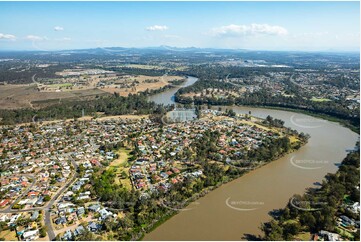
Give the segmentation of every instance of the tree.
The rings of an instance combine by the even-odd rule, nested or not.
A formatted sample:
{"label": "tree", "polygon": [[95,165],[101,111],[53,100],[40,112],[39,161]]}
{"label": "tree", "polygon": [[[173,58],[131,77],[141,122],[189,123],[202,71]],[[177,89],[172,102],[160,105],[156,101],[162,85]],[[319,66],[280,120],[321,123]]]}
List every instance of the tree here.
{"label": "tree", "polygon": [[123,179],[128,178],[128,177],[127,173],[123,170],[121,173],[121,178]]}
{"label": "tree", "polygon": [[[296,235],[300,230],[300,225],[302,225],[303,230],[315,233],[321,230],[334,231],[336,226],[336,216],[345,215],[351,218],[358,219],[358,215],[351,213],[345,209],[345,203],[344,198],[346,194],[350,199],[353,193],[355,193],[356,187],[359,183],[359,179],[354,174],[359,173],[360,154],[358,150],[349,153],[342,163],[336,174],[328,174],[319,189],[311,188],[307,190],[307,193],[302,196],[298,195],[293,196],[292,200],[296,199],[300,201],[309,201],[309,203],[301,204],[298,206],[306,208],[313,208],[309,206],[313,203],[314,209],[318,203],[317,210],[313,211],[304,211],[297,209],[289,204],[287,208],[283,210],[283,215],[280,217],[273,220],[274,223],[278,223],[283,230],[283,240],[292,240],[294,235]],[[265,239],[271,239],[270,225],[268,223],[263,225],[265,235]],[[293,220],[284,221],[289,207],[290,216]],[[359,236],[357,232],[355,240],[359,240]],[[360,195],[353,195],[357,198]],[[350,180],[354,175],[355,177]],[[276,229],[278,228],[273,225]]]}
{"label": "tree", "polygon": [[313,232],[317,232],[315,228],[316,224],[316,220],[312,213],[313,212],[306,212],[301,214],[300,219],[301,225],[306,226],[307,226],[310,231]]}
{"label": "tree", "polygon": [[287,220],[291,218],[290,214],[290,210],[287,206],[283,211],[282,215],[282,219]]}
{"label": "tree", "polygon": [[265,223],[262,225],[261,229],[265,234],[265,240],[274,241],[282,241],[283,239],[283,231],[282,227],[280,227],[276,221],[272,220],[271,222]]}
{"label": "tree", "polygon": [[44,197],[44,201],[47,202],[51,200],[51,197],[49,195],[45,195]]}
{"label": "tree", "polygon": [[47,233],[46,234],[47,227],[46,226],[42,226],[39,231],[39,234],[41,238],[42,238],[46,237]]}
{"label": "tree", "polygon": [[100,240],[99,236],[94,235],[92,232],[86,229],[74,239],[77,241],[100,241],[101,239]]}
{"label": "tree", "polygon": [[294,236],[294,235],[298,234],[299,230],[300,230],[300,226],[299,226],[298,222],[286,222],[284,226],[283,227],[283,236],[284,240],[292,240]]}

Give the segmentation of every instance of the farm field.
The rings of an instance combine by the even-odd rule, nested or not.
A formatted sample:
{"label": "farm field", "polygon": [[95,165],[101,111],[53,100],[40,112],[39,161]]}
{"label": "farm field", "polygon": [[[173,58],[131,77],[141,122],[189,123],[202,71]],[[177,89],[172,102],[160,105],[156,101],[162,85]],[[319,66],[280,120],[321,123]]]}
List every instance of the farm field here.
{"label": "farm field", "polygon": [[97,95],[108,95],[107,93],[101,90],[97,89],[79,90],[75,91],[63,92],[40,92],[34,84],[29,85],[6,85],[0,86],[0,104],[3,109],[35,108],[38,108],[61,102],[61,101],[65,99],[76,100],[84,100],[93,99]]}
{"label": "farm field", "polygon": [[134,94],[148,90],[156,90],[164,87],[172,83],[170,81],[181,80],[185,78],[178,76],[148,76],[140,75],[138,76],[126,76],[116,81],[116,83],[102,87],[101,90],[111,93],[117,92],[121,96],[127,96],[130,94]]}
{"label": "farm field", "polygon": [[83,76],[80,76],[68,78],[47,79],[46,81],[38,79],[36,85],[32,84],[22,85],[4,85],[0,86],[0,103],[5,109],[30,108],[39,108],[60,102],[64,99],[77,100],[90,100],[96,96],[113,94],[117,93],[121,96],[127,96],[130,94],[135,94],[149,90],[156,90],[164,87],[175,81],[183,80],[185,77],[177,76],[166,76],[168,75],[158,76],[130,75],[117,76],[87,75]]}

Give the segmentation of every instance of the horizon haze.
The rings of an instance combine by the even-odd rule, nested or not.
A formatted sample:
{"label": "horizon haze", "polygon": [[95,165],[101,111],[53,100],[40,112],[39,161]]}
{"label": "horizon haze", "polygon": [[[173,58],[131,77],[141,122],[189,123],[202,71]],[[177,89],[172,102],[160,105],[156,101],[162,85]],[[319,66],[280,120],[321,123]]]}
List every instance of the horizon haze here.
{"label": "horizon haze", "polygon": [[180,48],[190,47],[201,48],[285,51],[359,51],[360,33],[360,7],[359,2],[0,2],[0,50],[42,50],[46,51],[113,47],[140,48],[152,46],[174,46]]}

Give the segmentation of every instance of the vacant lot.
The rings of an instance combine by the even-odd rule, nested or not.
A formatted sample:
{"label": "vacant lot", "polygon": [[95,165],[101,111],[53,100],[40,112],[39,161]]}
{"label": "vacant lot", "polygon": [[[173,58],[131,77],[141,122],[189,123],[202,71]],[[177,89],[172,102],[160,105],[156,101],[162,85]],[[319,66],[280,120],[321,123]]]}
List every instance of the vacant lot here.
{"label": "vacant lot", "polygon": [[130,164],[128,162],[129,157],[130,159],[130,154],[131,150],[123,148],[120,148],[116,153],[118,154],[118,158],[113,161],[109,164],[108,169],[112,169],[113,173],[114,171],[116,175],[115,182],[117,184],[121,184],[126,188],[130,190],[132,188],[131,185],[129,177],[128,178]]}
{"label": "vacant lot", "polygon": [[[183,77],[177,76],[146,76],[140,75],[138,76],[131,76],[117,77],[114,84],[107,85],[100,88],[95,87],[100,80],[97,76],[90,80],[88,86],[73,87],[71,83],[59,83],[48,85],[41,84],[40,91],[37,84],[17,85],[0,85],[0,104],[2,109],[37,108],[48,106],[54,104],[60,103],[65,100],[92,100],[97,96],[113,94],[115,92],[119,93],[122,96],[127,96],[131,93],[134,94],[148,90],[146,89],[153,90],[158,89],[170,84],[172,81],[185,79]],[[70,86],[73,89],[69,89]]]}
{"label": "vacant lot", "polygon": [[32,84],[30,85],[6,85],[0,86],[0,107],[3,109],[33,108],[38,108],[61,102],[66,99],[71,100],[87,100],[95,98],[95,96],[99,95],[108,95],[107,93],[101,90],[97,89],[79,90],[75,91],[63,92],[39,92],[36,85]]}
{"label": "vacant lot", "polygon": [[17,239],[15,231],[5,230],[3,231],[1,231],[0,234],[0,238],[4,238],[6,242],[7,241],[15,241],[19,240]]}
{"label": "vacant lot", "polygon": [[123,96],[127,96],[131,93],[133,94],[144,91],[149,90],[154,90],[159,89],[170,84],[172,82],[170,81],[181,80],[185,77],[175,76],[146,76],[141,75],[137,76],[126,76],[118,80],[115,84],[107,85],[100,89],[106,92],[112,93],[116,92]]}

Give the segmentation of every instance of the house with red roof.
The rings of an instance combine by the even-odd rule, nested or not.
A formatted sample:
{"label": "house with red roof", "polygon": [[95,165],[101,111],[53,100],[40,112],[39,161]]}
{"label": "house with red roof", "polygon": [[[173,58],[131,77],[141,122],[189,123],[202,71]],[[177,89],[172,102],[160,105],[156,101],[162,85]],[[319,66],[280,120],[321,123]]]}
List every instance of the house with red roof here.
{"label": "house with red roof", "polygon": [[5,199],[0,202],[0,207],[3,207],[8,205],[10,201],[10,199]]}
{"label": "house with red roof", "polygon": [[34,191],[30,191],[29,193],[28,191],[28,197],[35,197],[39,195],[39,192]]}

